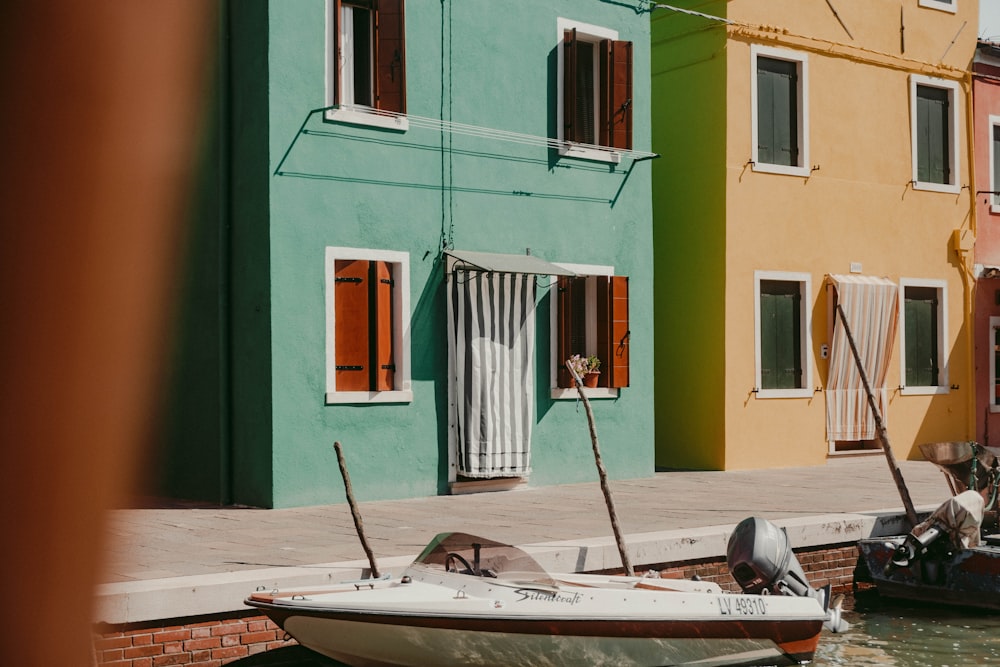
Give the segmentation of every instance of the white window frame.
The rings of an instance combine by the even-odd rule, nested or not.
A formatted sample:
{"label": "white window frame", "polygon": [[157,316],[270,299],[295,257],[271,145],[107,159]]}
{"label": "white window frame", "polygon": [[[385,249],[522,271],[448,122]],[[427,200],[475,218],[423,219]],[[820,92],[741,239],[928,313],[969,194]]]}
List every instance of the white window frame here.
{"label": "white window frame", "polygon": [[[326,404],[408,403],[414,400],[411,383],[409,252],[339,247],[325,247],[326,333]],[[336,308],[334,282],[337,260],[355,260],[382,261],[390,263],[392,268],[392,278],[395,282],[396,292],[393,302],[393,314],[395,325],[393,329],[393,349],[395,366],[394,383],[397,389],[386,391],[336,391]]]}
{"label": "white window frame", "polygon": [[[325,103],[326,109],[324,115],[325,120],[402,131],[409,130],[408,118],[401,114],[383,112],[372,107],[353,104],[353,92],[345,87],[347,77],[337,77],[334,65],[336,58],[335,50],[337,42],[334,32],[338,23],[334,17],[335,5],[333,0],[326,0],[325,61],[326,72]],[[340,20],[342,45],[353,44],[353,21],[346,20],[353,7],[343,3],[342,8],[344,20]],[[342,48],[342,61],[338,66],[344,70],[349,70],[353,56],[352,49]],[[341,100],[350,100],[333,109],[336,85],[341,85]]]}
{"label": "white window frame", "polygon": [[[957,8],[958,0],[954,0],[951,2],[947,2],[940,0],[919,0],[918,5],[922,7],[944,11],[951,13],[957,13]],[[980,0],[984,2],[988,0]]]}
{"label": "white window frame", "polygon": [[[560,366],[565,360],[558,359],[558,308],[554,299],[550,299],[550,395],[552,399],[576,399],[580,397],[577,388],[558,387],[558,373]],[[587,319],[585,335],[587,354],[596,353],[597,335],[597,306],[596,281],[587,280],[586,289],[586,297]],[[552,262],[557,266],[571,271],[580,277],[615,276],[614,266],[580,264]],[[620,392],[620,388],[598,387],[587,389],[587,398],[617,398]],[[558,276],[549,276],[554,290],[558,280]],[[601,360],[608,364],[610,360]]]}
{"label": "white window frame", "polygon": [[[960,98],[958,82],[921,75],[911,74],[910,79],[910,118],[911,140],[911,182],[914,189],[937,192],[956,194],[960,193],[960,158],[959,129],[960,119],[958,106]],[[948,90],[949,107],[949,164],[950,182],[945,184],[923,182],[918,180],[917,111],[917,86],[931,87]]]}
{"label": "white window frame", "polygon": [[[989,171],[989,181],[990,189],[995,192],[1000,191],[1000,184],[998,184],[998,178],[1000,174],[996,173],[995,162],[994,132],[997,127],[1000,127],[1000,115],[994,115],[990,114],[988,118]],[[1000,194],[992,194],[990,197],[990,209],[991,213],[1000,213]]]}
{"label": "white window frame", "polygon": [[[898,314],[900,346],[900,394],[904,396],[915,395],[935,395],[948,394],[950,390],[950,381],[947,351],[948,345],[948,315],[947,280],[904,278],[900,278]],[[906,336],[905,317],[906,287],[923,287],[936,289],[939,297],[938,320],[938,350],[939,384],[935,386],[907,386],[906,381]]]}
{"label": "white window frame", "polygon": [[[751,140],[751,159],[753,172],[758,172],[807,177],[811,174],[809,116],[809,66],[807,54],[792,50],[752,44],[751,49]],[[797,89],[798,99],[797,109],[799,156],[799,164],[795,166],[778,165],[760,162],[758,151],[758,125],[757,60],[759,56],[798,63],[798,85]]]}
{"label": "white window frame", "polygon": [[[754,274],[754,348],[756,397],[761,399],[780,398],[813,398],[813,369],[811,349],[812,333],[812,308],[808,306],[812,292],[811,287],[811,277],[810,273],[756,270]],[[760,304],[761,284],[763,280],[785,281],[798,283],[801,297],[800,318],[801,363],[803,371],[803,387],[791,389],[762,389],[761,322]]]}
{"label": "white window frame", "polygon": [[[602,149],[592,145],[574,144],[564,144],[565,131],[563,122],[564,114],[564,74],[565,70],[564,37],[566,30],[576,29],[578,39],[589,42],[597,42],[604,39],[619,40],[619,31],[560,17],[557,20],[557,112],[557,138],[560,143],[559,152],[561,156],[591,160],[616,164],[621,162],[622,153],[619,149],[609,148]],[[600,78],[595,71],[594,84],[595,115],[599,107],[598,101]],[[599,66],[595,57],[595,69]]]}

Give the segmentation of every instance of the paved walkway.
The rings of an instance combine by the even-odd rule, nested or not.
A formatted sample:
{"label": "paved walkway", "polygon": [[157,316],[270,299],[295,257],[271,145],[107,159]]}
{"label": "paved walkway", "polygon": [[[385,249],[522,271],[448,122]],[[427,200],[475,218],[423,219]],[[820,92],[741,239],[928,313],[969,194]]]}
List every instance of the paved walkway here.
{"label": "paved walkway", "polygon": [[[347,504],[273,510],[193,506],[115,511],[111,518],[111,542],[106,557],[106,584],[138,582],[294,566],[307,566],[365,559]],[[774,520],[844,513],[849,514],[902,508],[902,504],[883,456],[877,455],[834,459],[817,467],[719,472],[661,472],[649,478],[610,482],[623,533],[630,535],[734,524],[751,514]],[[519,545],[612,536],[613,532],[595,470],[595,482],[479,494],[363,503],[359,504],[369,542],[377,558],[415,555],[437,533],[456,529]],[[938,506],[950,493],[943,473],[930,462],[900,461],[900,468],[916,506]]]}

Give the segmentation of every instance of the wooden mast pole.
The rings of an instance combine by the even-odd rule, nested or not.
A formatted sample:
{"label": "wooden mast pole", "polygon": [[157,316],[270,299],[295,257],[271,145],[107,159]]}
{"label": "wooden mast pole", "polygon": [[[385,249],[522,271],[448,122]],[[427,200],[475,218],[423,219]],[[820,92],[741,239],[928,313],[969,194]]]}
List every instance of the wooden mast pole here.
{"label": "wooden mast pole", "polygon": [[377,579],[381,576],[372,550],[369,545],[365,534],[364,527],[361,515],[354,497],[351,483],[342,450],[340,441],[335,441],[334,446],[337,456],[339,466],[345,485],[346,494],[356,529],[364,551],[370,564],[371,572],[371,577]]}
{"label": "wooden mast pole", "polygon": [[893,454],[888,435],[879,411],[850,328],[848,324],[842,305],[838,303],[837,310],[839,314],[866,393],[869,405],[875,419],[878,436],[887,462],[901,498],[907,518],[912,528],[917,525],[918,521],[914,506],[901,472]]}
{"label": "wooden mast pole", "polygon": [[574,380],[580,398],[583,403],[588,422],[593,451],[600,481],[600,485],[603,493],[623,566],[627,575],[634,576],[634,571],[626,549],[624,540],[618,519],[606,472],[601,456],[593,413],[587,397],[580,377],[567,360],[566,366]]}

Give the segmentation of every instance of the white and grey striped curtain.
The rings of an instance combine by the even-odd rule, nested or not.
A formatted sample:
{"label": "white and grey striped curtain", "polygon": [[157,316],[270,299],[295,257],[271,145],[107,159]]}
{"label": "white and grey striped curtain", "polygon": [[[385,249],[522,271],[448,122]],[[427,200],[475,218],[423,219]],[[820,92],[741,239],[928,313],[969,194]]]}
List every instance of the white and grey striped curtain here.
{"label": "white and grey striped curtain", "polygon": [[[843,308],[883,422],[886,423],[886,407],[888,403],[886,380],[892,348],[898,325],[898,286],[887,279],[856,275],[831,275],[830,278],[837,290],[838,303]],[[875,439],[877,432],[875,422],[840,315],[834,310],[835,322],[830,354],[829,373],[826,390],[826,428],[828,441],[850,441]]]}
{"label": "white and grey striped curtain", "polygon": [[466,477],[483,478],[526,476],[530,471],[530,447],[533,418],[533,368],[535,333],[535,283],[532,275],[475,271],[456,271],[452,276],[450,293],[453,331],[455,344],[453,391],[458,443],[458,473]]}

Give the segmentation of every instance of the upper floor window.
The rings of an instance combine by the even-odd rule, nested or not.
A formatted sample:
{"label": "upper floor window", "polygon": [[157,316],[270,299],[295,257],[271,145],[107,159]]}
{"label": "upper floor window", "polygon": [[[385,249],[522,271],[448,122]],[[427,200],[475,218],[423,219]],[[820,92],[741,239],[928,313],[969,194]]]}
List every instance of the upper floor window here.
{"label": "upper floor window", "polygon": [[602,387],[608,396],[617,396],[617,389],[629,386],[629,350],[630,344],[628,278],[624,276],[614,276],[611,268],[569,264],[559,265],[576,272],[576,276],[559,278],[556,284],[555,305],[553,312],[553,340],[554,384],[553,397],[575,396],[575,384],[565,366],[565,360],[574,355],[598,357],[601,362],[598,388],[587,396],[601,395]]}
{"label": "upper floor window", "polygon": [[[919,0],[919,6],[946,11],[952,13],[956,13],[957,9],[957,0]],[[981,0],[984,2],[988,0]]]}
{"label": "upper floor window", "polygon": [[808,62],[806,56],[789,50],[753,45],[751,51],[753,84],[751,88],[753,169],[757,171],[803,176],[810,175],[808,133]]}
{"label": "upper floor window", "polygon": [[955,193],[959,192],[959,154],[957,102],[958,83],[922,76],[912,75],[910,80],[911,94],[911,129],[912,179],[914,188],[934,191]]}
{"label": "upper floor window", "polygon": [[404,0],[327,0],[327,105],[338,107],[327,112],[326,119],[398,129],[407,129],[406,118],[398,116],[406,112]]}
{"label": "upper floor window", "polygon": [[944,393],[948,391],[948,373],[945,357],[945,345],[947,338],[946,319],[947,305],[944,281],[903,279],[901,285],[903,294],[901,319],[903,324],[901,335],[902,361],[902,391],[909,394]]}
{"label": "upper floor window", "polygon": [[559,92],[558,97],[558,139],[581,145],[565,147],[561,152],[565,155],[616,162],[620,160],[620,154],[600,148],[628,150],[632,148],[633,88],[633,42],[618,40],[618,32],[595,26],[559,19],[558,24],[560,44],[558,51]]}
{"label": "upper floor window", "polygon": [[755,274],[755,348],[757,397],[763,398],[811,397],[811,372],[808,353],[809,327],[809,309],[803,306],[810,292],[810,274],[758,271]]}
{"label": "upper floor window", "polygon": [[411,400],[408,340],[409,296],[407,253],[332,247],[326,249],[327,390],[326,403],[405,402]]}

